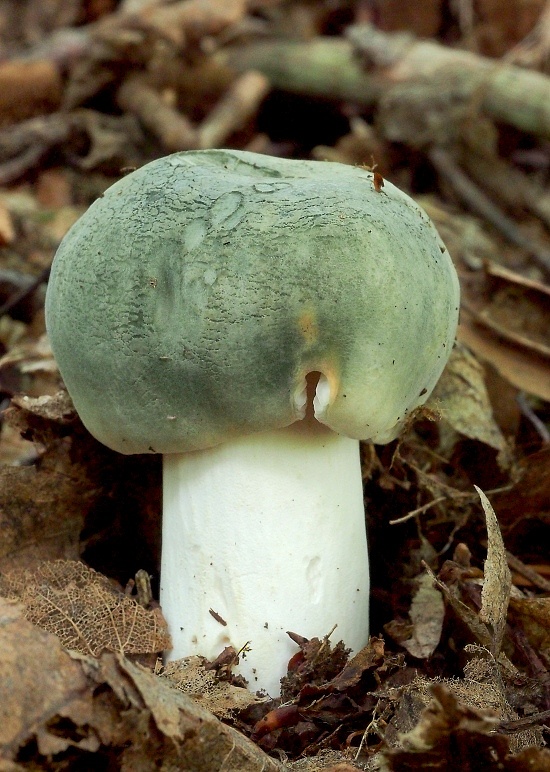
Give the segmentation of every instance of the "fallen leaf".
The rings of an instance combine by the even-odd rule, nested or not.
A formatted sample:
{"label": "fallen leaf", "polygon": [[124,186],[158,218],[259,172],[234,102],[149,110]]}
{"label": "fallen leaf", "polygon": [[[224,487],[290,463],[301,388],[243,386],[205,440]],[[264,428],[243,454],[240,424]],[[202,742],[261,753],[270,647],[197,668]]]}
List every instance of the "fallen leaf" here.
{"label": "fallen leaf", "polygon": [[465,280],[465,296],[463,302],[468,311],[473,315],[477,323],[494,333],[501,339],[516,345],[528,353],[550,358],[550,315],[549,311],[550,287],[516,273],[496,263],[490,261],[484,264],[484,273],[472,273]]}
{"label": "fallen leaf", "polygon": [[412,624],[412,634],[410,638],[401,642],[401,645],[415,657],[422,659],[430,657],[439,643],[443,626],[445,611],[445,605],[441,593],[434,585],[432,577],[425,572],[419,579],[417,589],[413,596],[409,614]]}
{"label": "fallen leaf", "polygon": [[108,579],[80,562],[59,560],[40,564],[34,570],[18,569],[0,577],[0,594],[6,597],[19,599],[24,606],[26,618],[39,627],[54,634],[66,648],[95,656],[105,651],[133,654],[155,653],[171,648],[171,643],[166,624],[159,609],[146,610],[132,597],[116,589]]}
{"label": "fallen leaf", "polygon": [[484,580],[482,592],[482,606],[480,612],[480,619],[491,626],[493,633],[492,652],[496,657],[500,651],[506,623],[506,619],[511,587],[511,573],[508,565],[505,548],[496,514],[488,499],[480,488],[474,486],[480,498],[485,515],[488,538],[487,556],[484,566]]}
{"label": "fallen leaf", "polygon": [[101,767],[126,770],[184,769],[188,772],[223,769],[231,772],[282,772],[283,767],[231,727],[224,725],[190,698],[150,672],[119,655],[105,653],[97,659],[65,651],[57,638],[37,628],[24,619],[21,605],[0,598],[0,756],[7,772],[15,772],[18,768],[7,763],[25,757],[25,769],[80,768],[95,768],[94,758]]}
{"label": "fallen leaf", "polygon": [[499,519],[506,528],[514,526],[524,519],[549,517],[550,511],[550,445],[546,445],[538,451],[521,460],[517,470],[519,479],[510,490],[495,494],[494,501],[499,513]]}
{"label": "fallen leaf", "polygon": [[514,597],[510,599],[510,611],[513,618],[521,627],[535,650],[542,653],[548,658],[550,658],[550,597],[544,597],[518,598]]}
{"label": "fallen leaf", "polygon": [[[504,437],[494,418],[491,404],[485,384],[483,368],[472,354],[465,346],[458,345],[453,351],[445,369],[426,406],[438,409],[442,419],[442,437],[445,438],[445,424],[463,436],[482,442],[498,451],[498,458],[501,468],[507,468],[510,464],[510,450]],[[443,443],[448,444],[455,440],[451,438]]]}
{"label": "fallen leaf", "polygon": [[447,686],[440,683],[432,683],[430,687],[431,701],[423,711],[417,724],[413,729],[399,736],[400,748],[382,751],[385,764],[382,769],[398,772],[402,770],[423,770],[429,768],[448,768],[452,760],[460,760],[460,768],[464,770],[491,769],[500,769],[498,765],[506,757],[508,750],[508,741],[506,737],[492,734],[498,721],[486,711],[470,708],[460,703]]}
{"label": "fallen leaf", "polygon": [[65,738],[52,736],[48,728],[49,721],[54,715],[69,716],[75,712],[83,724],[92,720],[92,706],[87,704],[86,695],[88,688],[87,680],[81,668],[63,650],[61,642],[51,635],[34,627],[24,619],[22,605],[0,597],[0,755],[13,760],[19,751],[33,736],[37,737],[39,752],[52,753],[64,751],[70,744],[78,745],[81,741],[88,750],[96,750],[99,746],[99,741],[92,731],[78,741],[72,743]]}
{"label": "fallen leaf", "polygon": [[0,529],[2,536],[0,543],[0,570],[4,572],[23,566],[32,566],[44,560],[61,558],[76,559],[80,551],[79,540],[86,513],[94,496],[84,469],[73,464],[70,455],[70,444],[60,441],[49,448],[36,465],[21,467],[4,467],[0,469]]}
{"label": "fallen leaf", "polygon": [[251,705],[266,702],[266,698],[258,697],[246,689],[232,685],[229,681],[219,680],[214,670],[205,668],[205,659],[197,656],[192,656],[167,663],[159,672],[160,676],[168,679],[174,686],[190,696],[219,718],[232,718],[236,712],[243,710]]}
{"label": "fallen leaf", "polygon": [[491,637],[487,625],[482,622],[478,613],[465,603],[460,596],[460,588],[454,585],[450,587],[433,573],[429,567],[425,565],[425,569],[432,578],[437,587],[440,589],[446,602],[455,614],[468,629],[474,639],[483,646],[490,647],[491,643]]}

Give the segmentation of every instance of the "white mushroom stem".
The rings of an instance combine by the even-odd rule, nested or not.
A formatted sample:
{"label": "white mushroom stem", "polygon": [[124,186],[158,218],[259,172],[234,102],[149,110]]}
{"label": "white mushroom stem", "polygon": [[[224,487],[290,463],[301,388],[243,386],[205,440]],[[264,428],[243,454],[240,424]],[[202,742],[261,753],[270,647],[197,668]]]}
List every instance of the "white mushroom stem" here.
{"label": "white mushroom stem", "polygon": [[213,659],[229,644],[238,650],[249,642],[249,651],[236,670],[248,679],[251,690],[262,688],[275,698],[289,659],[298,649],[285,632],[292,631],[308,638],[324,636],[337,624],[333,639],[340,640],[357,652],[368,640],[368,607],[369,577],[362,484],[358,441],[338,435],[315,422],[302,421],[288,428],[244,437],[204,451],[164,456],[164,486],[161,603],[172,637],[171,660],[195,653]]}

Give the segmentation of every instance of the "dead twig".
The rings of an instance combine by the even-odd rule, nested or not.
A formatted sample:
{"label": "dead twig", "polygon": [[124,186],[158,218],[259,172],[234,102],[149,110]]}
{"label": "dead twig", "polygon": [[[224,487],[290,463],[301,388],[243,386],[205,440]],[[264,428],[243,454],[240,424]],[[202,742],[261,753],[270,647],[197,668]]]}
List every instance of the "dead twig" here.
{"label": "dead twig", "polygon": [[523,234],[514,221],[501,211],[499,207],[481,191],[479,187],[464,173],[448,152],[441,148],[434,147],[427,152],[430,160],[441,176],[449,183],[456,194],[468,207],[486,220],[498,230],[507,240],[528,252],[546,274],[550,276],[550,250],[538,244]]}
{"label": "dead twig", "polygon": [[509,567],[517,573],[527,579],[535,586],[545,592],[550,592],[550,582],[529,566],[524,563],[514,555],[508,551],[506,551],[506,557]]}
{"label": "dead twig", "polygon": [[[38,168],[41,160],[53,149],[63,147],[63,153],[69,162],[86,169],[93,168],[106,161],[122,158],[121,166],[125,165],[125,160],[133,145],[142,138],[136,122],[131,121],[130,116],[111,116],[91,110],[79,109],[71,112],[58,112],[45,116],[32,118],[15,125],[0,130],[0,185],[9,184],[17,180],[30,170]],[[78,144],[78,135],[87,137],[90,148],[86,156],[80,156],[76,150],[71,154],[71,139],[75,140],[75,148]]]}
{"label": "dead twig", "polygon": [[50,265],[48,267],[42,270],[39,275],[34,278],[29,284],[21,289],[5,302],[4,304],[0,306],[0,318],[9,313],[24,300],[34,293],[36,290],[42,283],[47,282],[50,271]]}
{"label": "dead twig", "polygon": [[154,135],[168,152],[191,149],[197,146],[197,134],[190,121],[173,107],[165,102],[157,91],[140,75],[128,77],[118,90],[117,101],[122,109],[135,115],[144,127]]}
{"label": "dead twig", "polygon": [[352,101],[362,105],[372,106],[388,96],[394,90],[426,84],[438,73],[465,104],[475,103],[476,108],[494,120],[505,122],[529,133],[550,137],[550,79],[541,74],[443,45],[433,41],[417,40],[411,35],[385,33],[368,25],[347,28],[347,40],[319,37],[310,41],[261,41],[226,49],[217,55],[219,62],[228,63],[240,72],[255,69],[264,73],[275,87],[298,93]]}
{"label": "dead twig", "polygon": [[52,148],[66,142],[72,130],[72,123],[69,115],[62,113],[53,113],[47,116],[34,117],[15,125],[0,130],[0,185],[5,185],[15,181],[29,170],[38,166],[40,161],[47,153]]}
{"label": "dead twig", "polygon": [[547,710],[518,719],[503,722],[497,726],[497,731],[506,734],[513,734],[519,731],[523,731],[538,725],[547,723],[550,719],[550,710]]}
{"label": "dead twig", "polygon": [[[537,416],[528,403],[524,393],[520,391],[517,395],[516,400],[521,412],[531,423],[539,435],[544,444],[550,443],[550,432],[543,421]],[[547,590],[550,590],[550,584],[549,582]]]}
{"label": "dead twig", "polygon": [[389,521],[389,525],[393,525],[400,524],[404,523],[420,514],[422,514],[428,510],[432,507],[446,500],[448,498],[445,496],[441,496],[428,502],[422,506],[415,509],[409,512],[405,515],[399,518]]}
{"label": "dead twig", "polygon": [[256,114],[261,103],[267,94],[270,88],[267,78],[260,73],[252,71],[239,76],[232,84],[222,99],[210,112],[199,128],[198,137],[198,146],[203,149],[223,146],[229,136],[234,132],[244,127],[251,118]]}
{"label": "dead twig", "polygon": [[48,113],[58,109],[61,101],[61,76],[57,66],[52,61],[36,61],[28,62],[15,60],[0,63],[0,124],[7,125],[30,117],[39,114]]}
{"label": "dead twig", "polygon": [[550,230],[550,197],[545,189],[536,183],[520,170],[513,167],[507,162],[495,154],[485,155],[467,149],[461,156],[461,161],[468,173],[482,188],[498,198],[507,206],[515,208],[521,207],[530,211],[543,222],[546,227]]}

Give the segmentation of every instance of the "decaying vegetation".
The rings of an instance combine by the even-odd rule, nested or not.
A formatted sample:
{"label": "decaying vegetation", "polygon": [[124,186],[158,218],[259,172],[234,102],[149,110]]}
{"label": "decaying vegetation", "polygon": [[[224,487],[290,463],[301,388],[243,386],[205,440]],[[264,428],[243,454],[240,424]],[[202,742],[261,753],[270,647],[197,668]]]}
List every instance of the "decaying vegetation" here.
{"label": "decaying vegetation", "polygon": [[[258,0],[0,0],[0,320],[2,423],[0,456],[0,769],[246,770],[457,769],[542,770],[549,769],[550,681],[550,4],[541,0]],[[158,603],[160,463],[156,457],[122,457],[97,444],[82,427],[61,384],[44,331],[43,300],[51,259],[64,232],[102,191],[125,172],[167,152],[221,146],[368,166],[411,193],[434,220],[453,257],[463,288],[458,345],[429,405],[411,421],[402,438],[388,446],[363,447],[363,467],[372,559],[372,635],[370,645],[350,659],[336,629],[308,642],[295,630],[296,651],[279,702],[252,695],[232,676],[233,650],[208,663],[196,660],[162,668],[157,658],[168,640]]]}

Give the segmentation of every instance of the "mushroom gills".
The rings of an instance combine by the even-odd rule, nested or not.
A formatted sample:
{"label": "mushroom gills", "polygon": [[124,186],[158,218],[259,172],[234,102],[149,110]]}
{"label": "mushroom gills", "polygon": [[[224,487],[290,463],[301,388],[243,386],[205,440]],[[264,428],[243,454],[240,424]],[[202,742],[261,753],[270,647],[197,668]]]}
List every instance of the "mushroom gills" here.
{"label": "mushroom gills", "polygon": [[315,370],[311,370],[305,374],[301,380],[299,385],[294,391],[292,397],[298,420],[303,419],[315,420],[320,423],[325,423],[324,419],[327,410],[333,400],[330,378],[321,371]]}

